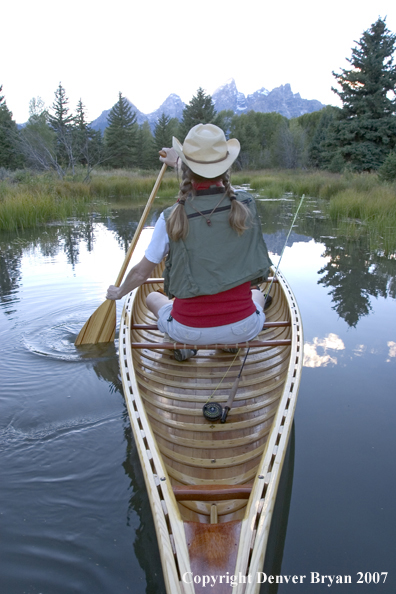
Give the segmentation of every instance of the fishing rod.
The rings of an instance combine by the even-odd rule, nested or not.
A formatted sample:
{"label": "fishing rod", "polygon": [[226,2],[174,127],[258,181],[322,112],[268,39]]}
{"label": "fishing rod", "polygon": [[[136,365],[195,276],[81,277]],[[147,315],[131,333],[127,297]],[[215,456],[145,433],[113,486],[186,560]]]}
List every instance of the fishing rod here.
{"label": "fishing rod", "polygon": [[[224,409],[222,407],[220,403],[214,402],[208,402],[203,406],[203,413],[204,417],[213,421],[221,419],[221,423],[225,423],[227,418],[228,413],[232,406],[233,401],[235,397],[244,367],[251,347],[249,345],[237,377],[234,382],[229,396]],[[280,264],[289,238],[298,215],[301,206],[305,198],[305,194],[303,194],[301,200],[297,209],[283,247],[267,293],[265,297],[264,308],[270,295],[271,290],[279,269]]]}

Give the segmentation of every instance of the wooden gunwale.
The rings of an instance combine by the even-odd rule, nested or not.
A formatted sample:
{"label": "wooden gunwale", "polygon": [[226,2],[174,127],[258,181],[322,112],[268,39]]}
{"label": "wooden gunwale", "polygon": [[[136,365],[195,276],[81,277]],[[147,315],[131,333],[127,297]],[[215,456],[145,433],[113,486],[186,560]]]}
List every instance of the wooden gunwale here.
{"label": "wooden gunwale", "polygon": [[[262,569],[272,511],[294,412],[301,372],[302,344],[302,330],[299,312],[292,293],[280,272],[279,283],[272,288],[274,301],[268,313],[269,323],[282,322],[265,330],[262,336],[291,341],[289,346],[255,347],[250,351],[235,402],[224,425],[208,422],[201,414],[202,405],[229,367],[226,379],[213,399],[223,403],[241,364],[242,352],[233,363],[234,355],[214,352],[205,345],[192,360],[179,365],[166,349],[132,349],[132,342],[159,341],[162,337],[156,328],[131,326],[155,326],[155,320],[144,310],[143,299],[160,281],[156,278],[127,298],[122,316],[120,335],[120,363],[126,401],[147,487],[156,529],[167,592],[198,593],[197,587],[181,580],[182,573],[192,571],[184,526],[190,525],[195,515],[198,522],[218,521],[222,527],[234,519],[237,526],[241,518],[239,545],[235,566],[227,568],[232,573],[246,575]],[[238,584],[234,591],[243,594],[257,594],[257,584]],[[230,490],[226,500],[211,498],[207,487]],[[249,499],[233,499],[231,485],[251,491]],[[188,501],[177,500],[173,491],[179,487],[189,492]],[[198,485],[203,487],[201,500],[193,500]],[[218,530],[213,526],[206,534],[208,538]],[[265,377],[260,376],[260,367],[267,367]],[[271,362],[271,355],[275,355],[276,363]],[[252,486],[242,486],[253,481]],[[161,274],[159,266],[155,274]]]}

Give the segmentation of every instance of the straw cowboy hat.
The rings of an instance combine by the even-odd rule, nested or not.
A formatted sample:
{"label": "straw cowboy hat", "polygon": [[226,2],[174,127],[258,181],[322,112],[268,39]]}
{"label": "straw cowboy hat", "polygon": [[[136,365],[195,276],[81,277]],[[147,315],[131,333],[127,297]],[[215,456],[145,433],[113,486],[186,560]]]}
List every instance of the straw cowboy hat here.
{"label": "straw cowboy hat", "polygon": [[200,176],[211,179],[219,176],[229,169],[229,168],[236,159],[240,150],[240,142],[236,139],[226,140],[224,133],[220,128],[212,124],[198,124],[189,131],[184,141],[183,146],[174,136],[172,145],[178,155],[181,159],[192,171]]}

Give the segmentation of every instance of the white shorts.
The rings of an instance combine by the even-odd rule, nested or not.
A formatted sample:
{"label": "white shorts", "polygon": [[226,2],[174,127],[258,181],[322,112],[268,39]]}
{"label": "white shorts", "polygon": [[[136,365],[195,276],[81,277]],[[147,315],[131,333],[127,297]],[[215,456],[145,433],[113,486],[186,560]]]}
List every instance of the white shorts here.
{"label": "white shorts", "polygon": [[241,321],[216,327],[202,328],[189,327],[182,324],[171,318],[171,311],[174,303],[169,303],[160,308],[159,312],[158,327],[161,332],[166,333],[174,340],[180,343],[197,345],[218,344],[233,344],[241,342],[245,342],[254,339],[261,331],[265,321],[265,315],[261,306],[255,303],[257,311]]}

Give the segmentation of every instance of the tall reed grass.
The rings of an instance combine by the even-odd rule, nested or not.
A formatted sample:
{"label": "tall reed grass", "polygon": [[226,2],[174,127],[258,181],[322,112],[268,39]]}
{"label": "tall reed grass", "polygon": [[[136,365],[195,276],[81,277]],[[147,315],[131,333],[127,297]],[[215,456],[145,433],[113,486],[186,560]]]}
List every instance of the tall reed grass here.
{"label": "tall reed grass", "polygon": [[[279,171],[270,170],[235,172],[232,176],[232,184],[238,186],[246,185],[261,196],[271,198],[280,198],[286,194],[326,199],[327,203],[327,212],[342,232],[354,235],[368,231],[373,242],[383,242],[389,251],[396,250],[396,184],[381,182],[376,174],[333,174],[328,172],[295,170]],[[93,172],[90,184],[84,183],[77,178],[60,180],[50,175],[19,175],[14,181],[0,181],[0,229],[18,229],[35,226],[42,223],[84,213],[104,202],[118,202],[139,204],[148,199],[158,175],[158,171],[147,172],[116,170],[99,170]],[[158,193],[157,204],[173,200],[178,193],[179,181],[171,169],[165,174]]]}
{"label": "tall reed grass", "polygon": [[[8,187],[6,191],[0,187],[0,230],[15,231],[35,227],[43,223],[56,220],[64,220],[71,216],[81,216],[92,210],[94,204],[88,193],[81,193],[81,188],[65,186],[61,188],[39,188]],[[95,204],[95,209],[102,211],[104,204]]]}
{"label": "tall reed grass", "polygon": [[304,194],[309,197],[326,199],[325,211],[337,225],[338,232],[351,238],[356,237],[364,233],[368,234],[373,248],[382,249],[387,253],[394,253],[396,249],[396,183],[387,183],[381,182],[376,174],[365,173],[361,174],[352,173],[336,174],[320,171],[308,172],[310,171],[287,171],[249,172],[235,173],[232,178],[233,184],[249,184],[251,189],[260,195],[270,198],[280,198],[288,193],[299,196]]}
{"label": "tall reed grass", "polygon": [[364,191],[358,191],[354,188],[350,188],[338,193],[330,200],[328,211],[331,218],[337,225],[339,229],[349,236],[357,236],[364,232],[368,234],[372,248],[382,248],[385,253],[396,253],[396,187],[391,185],[384,185],[364,189]]}

